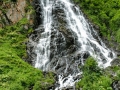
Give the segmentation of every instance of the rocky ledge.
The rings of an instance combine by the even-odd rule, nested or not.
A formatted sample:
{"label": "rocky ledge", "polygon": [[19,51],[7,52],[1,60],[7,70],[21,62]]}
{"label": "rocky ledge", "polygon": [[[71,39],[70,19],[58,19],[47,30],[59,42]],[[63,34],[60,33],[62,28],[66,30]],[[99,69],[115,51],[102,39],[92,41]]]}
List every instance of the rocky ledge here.
{"label": "rocky ledge", "polygon": [[[0,1],[1,8],[0,9],[0,23],[1,21],[0,26],[1,28],[7,25],[14,24],[16,23],[24,17],[25,17],[25,16],[28,11],[27,10],[29,6],[30,5],[28,5],[26,0],[19,0],[15,1],[14,2],[12,1]],[[27,17],[31,23],[32,25],[33,23],[34,22],[29,19],[31,19],[30,15],[30,13]],[[29,0],[30,4],[32,1],[33,0]]]}

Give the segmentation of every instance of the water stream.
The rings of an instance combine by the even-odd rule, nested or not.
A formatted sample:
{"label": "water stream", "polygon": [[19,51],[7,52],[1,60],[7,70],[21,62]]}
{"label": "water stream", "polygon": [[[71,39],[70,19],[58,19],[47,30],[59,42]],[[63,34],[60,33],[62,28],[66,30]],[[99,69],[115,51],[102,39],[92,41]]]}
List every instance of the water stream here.
{"label": "water stream", "polygon": [[[86,20],[83,15],[78,6],[74,4],[71,0],[39,0],[39,6],[40,6],[43,23],[36,29],[37,33],[39,36],[38,42],[33,41],[31,42],[35,42],[34,46],[33,51],[35,55],[33,58],[34,66],[44,71],[52,71],[56,73],[58,77],[58,81],[56,81],[56,86],[55,90],[62,90],[63,88],[74,87],[75,82],[79,80],[82,73],[82,72],[79,68],[78,69],[79,65],[84,65],[84,62],[87,57],[90,56],[94,57],[97,61],[99,66],[104,68],[108,66],[110,66],[110,62],[112,61],[115,56],[114,52],[107,48],[105,44],[102,41],[97,34],[97,33],[92,27]],[[42,25],[42,30],[41,28]]]}

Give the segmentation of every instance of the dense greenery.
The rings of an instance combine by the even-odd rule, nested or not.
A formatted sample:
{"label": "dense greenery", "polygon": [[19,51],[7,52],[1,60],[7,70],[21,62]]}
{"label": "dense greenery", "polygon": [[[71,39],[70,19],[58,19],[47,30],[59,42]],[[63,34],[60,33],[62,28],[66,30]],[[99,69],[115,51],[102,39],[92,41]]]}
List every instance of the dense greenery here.
{"label": "dense greenery", "polygon": [[[100,27],[101,35],[102,35],[108,39],[111,40],[111,39],[119,43],[120,41],[120,0],[73,0],[78,3],[79,3],[79,4],[83,10],[84,12],[91,20],[92,21],[97,25]],[[113,37],[110,36],[115,36]]]}
{"label": "dense greenery", "polygon": [[45,90],[54,83],[54,81],[52,73],[46,74],[46,76],[43,75],[41,71],[34,68],[22,60],[21,58],[25,58],[26,56],[26,47],[25,43],[27,40],[27,36],[32,30],[30,27],[27,31],[24,27],[28,22],[29,21],[25,18],[24,18],[17,23],[13,25],[4,27],[3,30],[1,27],[0,32],[0,66],[0,90],[30,90],[28,89],[33,88],[33,90]]}
{"label": "dense greenery", "polygon": [[[109,67],[105,70],[99,68],[96,61],[92,58],[91,57],[87,59],[84,66],[81,68],[83,71],[83,77],[78,83],[77,81],[76,88],[79,90],[81,87],[82,89],[83,90],[112,90],[112,89],[111,85],[113,81],[118,80],[120,80],[120,68],[116,66]],[[116,73],[116,76],[112,76],[111,72],[112,73]]]}
{"label": "dense greenery", "polygon": [[7,45],[3,44],[0,48],[1,52],[0,53],[1,58],[0,56],[0,90],[30,90],[28,89],[33,88],[33,90],[48,90],[46,89],[54,83],[54,82],[52,74],[48,74],[47,76],[44,76],[40,70],[35,69],[31,66],[24,62],[21,58],[17,56],[15,51],[13,50],[15,49],[9,48],[12,46],[5,44]]}
{"label": "dense greenery", "polygon": [[[118,51],[120,50],[120,44],[119,46],[120,41],[120,0],[74,0],[81,8],[84,13],[88,17],[90,21],[100,28],[100,35],[105,39],[109,40],[111,42],[111,46],[115,44],[112,44],[115,42],[118,46],[114,46],[117,47]],[[89,58],[86,62],[84,67],[82,67],[83,71],[83,78],[76,84],[76,88],[79,90],[81,87],[82,89],[83,90],[112,90],[111,86],[112,82],[119,80],[120,80],[120,66],[111,66],[105,69],[101,69],[98,67],[96,62],[91,58]],[[120,58],[119,56],[118,58]]]}
{"label": "dense greenery", "polygon": [[[26,46],[25,42],[27,42],[27,35],[32,32],[32,28],[26,25],[30,24],[29,23],[25,16],[23,19],[22,19],[17,23],[13,25],[5,26],[4,28],[0,28],[0,90],[48,90],[48,88],[52,86],[54,82],[54,78],[52,73],[49,73],[45,75],[39,70],[34,68],[22,60],[27,57],[26,52]],[[84,11],[94,23],[100,27],[101,33],[103,36],[111,40],[111,36],[115,35],[114,36],[115,41],[119,43],[120,41],[120,9],[120,0],[75,0],[76,2],[80,2],[80,5]],[[83,67],[81,67],[83,71],[83,77],[76,85],[77,89],[81,88],[84,90],[112,90],[111,86],[112,82],[116,80],[120,80],[120,68],[117,66],[108,67],[106,70],[100,69],[97,65],[97,64],[93,58],[89,58]],[[16,2],[18,0],[2,0],[8,3],[12,1],[12,2]],[[26,11],[30,11],[28,10],[31,9],[31,6],[26,7]],[[6,10],[0,7],[0,8],[4,13]],[[116,74],[116,76],[112,76],[111,72]],[[5,20],[1,21],[4,22],[4,21]]]}
{"label": "dense greenery", "polygon": [[[26,43],[28,39],[28,35],[32,32],[32,29],[30,25],[29,26],[29,22],[25,15],[22,19],[15,24],[6,25],[5,27],[1,28],[0,29],[0,90],[46,90],[54,84],[54,77],[53,73],[46,73],[44,76],[43,72],[37,69],[36,69],[24,61],[23,59],[27,58],[26,51]],[[29,7],[25,9],[28,11],[26,14],[31,14],[32,12],[31,6],[27,6]],[[1,7],[0,11],[2,9],[2,11],[8,9],[3,9]],[[4,2],[9,1],[11,0],[4,0],[6,1]],[[11,1],[16,1],[17,0],[13,0]]]}

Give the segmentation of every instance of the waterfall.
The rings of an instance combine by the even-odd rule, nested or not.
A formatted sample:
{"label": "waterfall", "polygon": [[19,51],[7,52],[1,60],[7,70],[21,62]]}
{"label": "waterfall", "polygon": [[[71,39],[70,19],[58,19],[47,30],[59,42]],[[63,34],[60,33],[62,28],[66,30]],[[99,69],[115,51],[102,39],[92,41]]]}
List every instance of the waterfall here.
{"label": "waterfall", "polygon": [[[46,68],[48,68],[46,64],[47,63],[49,62],[50,52],[50,38],[51,30],[52,16],[51,15],[52,11],[52,7],[51,9],[52,5],[52,1],[48,0],[40,0],[40,3],[42,7],[43,11],[42,13],[44,17],[43,22],[44,31],[41,33],[41,38],[40,38],[35,50],[35,52],[37,55],[35,65],[36,68],[40,68],[44,71],[45,71],[49,70]],[[35,29],[38,30],[39,30],[39,28]]]}
{"label": "waterfall", "polygon": [[111,62],[115,56],[114,52],[106,47],[106,46],[99,37],[97,33],[92,27],[86,20],[83,15],[78,6],[74,4],[71,0],[39,0],[39,7],[41,10],[41,15],[40,17],[42,21],[42,24],[37,28],[35,30],[37,33],[36,40],[34,39],[33,41],[34,34],[30,39],[31,45],[33,45],[32,51],[29,53],[34,53],[32,57],[33,64],[35,67],[40,69],[44,71],[52,71],[56,73],[58,77],[58,81],[56,81],[55,90],[61,90],[64,88],[73,87],[74,89],[74,84],[79,80],[82,73],[82,72],[79,68],[80,65],[84,65],[84,61],[90,56],[91,56],[97,60],[99,66],[104,68],[111,65],[110,64]]}

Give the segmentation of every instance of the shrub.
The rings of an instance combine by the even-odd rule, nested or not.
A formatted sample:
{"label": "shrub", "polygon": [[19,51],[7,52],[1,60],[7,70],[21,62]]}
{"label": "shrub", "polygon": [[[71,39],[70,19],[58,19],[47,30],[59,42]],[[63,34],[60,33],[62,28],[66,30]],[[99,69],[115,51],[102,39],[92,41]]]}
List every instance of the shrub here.
{"label": "shrub", "polygon": [[112,90],[111,86],[112,80],[107,76],[103,74],[102,75],[102,70],[98,67],[96,61],[92,58],[88,58],[87,61],[86,61],[84,66],[83,67],[83,77],[80,81],[76,83],[76,87],[77,89],[82,88],[82,90]]}

